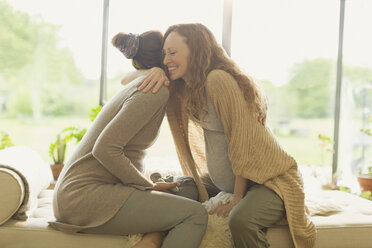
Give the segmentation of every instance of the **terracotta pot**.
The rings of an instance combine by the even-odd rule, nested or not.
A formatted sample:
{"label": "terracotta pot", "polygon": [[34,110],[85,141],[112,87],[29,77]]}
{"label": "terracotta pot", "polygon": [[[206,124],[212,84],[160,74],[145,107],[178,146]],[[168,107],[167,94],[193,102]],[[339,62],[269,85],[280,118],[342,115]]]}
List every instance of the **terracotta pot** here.
{"label": "terracotta pot", "polygon": [[64,164],[62,163],[58,164],[55,164],[51,165],[52,175],[53,173],[54,180],[57,180],[63,168]]}
{"label": "terracotta pot", "polygon": [[372,177],[360,175],[359,174],[357,178],[361,188],[362,188],[363,191],[372,191]]}

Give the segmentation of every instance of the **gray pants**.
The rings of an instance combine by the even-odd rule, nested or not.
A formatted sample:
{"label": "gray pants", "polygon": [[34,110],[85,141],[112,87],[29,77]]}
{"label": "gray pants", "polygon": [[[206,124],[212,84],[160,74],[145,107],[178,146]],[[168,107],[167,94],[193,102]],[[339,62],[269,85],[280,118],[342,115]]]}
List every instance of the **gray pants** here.
{"label": "gray pants", "polygon": [[[272,227],[276,223],[283,218],[285,214],[285,210],[283,201],[275,192],[263,185],[255,184],[250,186],[245,196],[230,212],[228,221],[235,247],[238,248],[266,248],[270,246],[266,237],[266,231],[268,227]],[[208,176],[203,176],[202,179],[203,183],[206,187],[209,195],[212,196],[216,195],[220,190],[216,187]]]}
{"label": "gray pants", "polygon": [[155,191],[144,191],[136,190],[130,196],[123,206],[113,218],[106,223],[98,227],[83,230],[84,233],[105,234],[126,235],[140,233],[145,233],[157,231],[169,231],[162,245],[163,248],[198,248],[205,233],[208,221],[208,215],[206,209],[198,202],[174,195]]}

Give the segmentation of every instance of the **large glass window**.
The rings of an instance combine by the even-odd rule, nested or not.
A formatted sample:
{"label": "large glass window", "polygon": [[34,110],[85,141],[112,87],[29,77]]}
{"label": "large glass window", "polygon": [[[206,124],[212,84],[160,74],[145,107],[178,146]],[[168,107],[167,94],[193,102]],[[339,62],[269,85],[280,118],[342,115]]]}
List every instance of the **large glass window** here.
{"label": "large glass window", "polygon": [[[354,1],[346,1],[345,14],[344,46],[343,59],[343,74],[342,87],[341,110],[340,135],[338,167],[340,176],[340,184],[350,185],[354,188],[359,188],[356,178],[356,174],[365,170],[372,165],[372,139],[367,130],[372,130],[372,33],[368,30],[372,30],[372,2],[365,0],[356,0]],[[362,133],[361,129],[366,131]]]}
{"label": "large glass window", "polygon": [[0,114],[1,118],[0,129],[7,133],[15,145],[26,145],[38,151],[46,161],[52,161],[48,153],[49,145],[60,131],[66,127],[78,125],[86,128],[90,123],[89,117],[90,109],[98,106],[102,23],[102,0],[78,0],[52,1],[36,0],[32,1],[24,0],[0,0]]}
{"label": "large glass window", "polygon": [[332,163],[332,139],[334,122],[333,118],[338,40],[339,0],[322,1],[264,0],[235,0],[233,6],[232,57],[247,73],[259,80],[268,98],[269,106],[268,123],[281,144],[301,165],[326,165],[330,167]]}
{"label": "large glass window", "polygon": [[[0,0],[0,131],[5,131],[16,145],[27,145],[40,152],[45,160],[51,161],[48,151],[49,145],[63,128],[71,126],[89,127],[91,109],[99,105],[99,83],[101,68],[101,53],[103,1],[97,0],[62,1],[26,0]],[[269,106],[268,123],[282,145],[302,165],[324,165],[330,176],[333,150],[334,103],[338,41],[340,0],[321,1],[289,0],[234,0],[233,5],[231,56],[244,71],[259,80],[268,98]],[[344,40],[340,130],[338,160],[340,184],[356,185],[355,174],[372,165],[372,137],[366,133],[372,128],[372,49],[371,20],[372,4],[367,0],[346,1]],[[199,22],[209,27],[215,35],[218,41],[222,43],[223,0],[198,0],[182,1],[166,0],[154,1],[144,0],[132,1],[110,0],[108,37],[109,41],[117,32],[141,33],[150,30],[165,31],[170,24]],[[147,153],[151,171],[158,170],[171,172],[180,171],[167,121],[161,127],[159,138]],[[107,72],[109,98],[122,88],[120,81],[125,73],[134,70],[130,62],[109,42]],[[68,155],[75,146],[69,145]]]}
{"label": "large glass window", "polygon": [[[219,42],[222,43],[222,24],[223,4],[223,0],[205,0],[177,1],[171,0],[151,1],[145,0],[131,1],[111,0],[110,3],[108,39],[110,41],[113,36],[119,32],[132,33],[141,33],[150,30],[158,30],[164,33],[169,26],[173,24],[186,23],[193,23],[197,22],[205,25],[212,31]],[[170,173],[174,174],[180,172],[179,164],[172,138],[166,118],[165,118],[161,127],[159,136],[156,142],[148,151],[146,159],[148,171],[162,171],[163,174]],[[122,77],[126,72],[134,70],[130,60],[126,59],[118,50],[109,43],[108,52],[108,98],[121,89],[120,81]]]}

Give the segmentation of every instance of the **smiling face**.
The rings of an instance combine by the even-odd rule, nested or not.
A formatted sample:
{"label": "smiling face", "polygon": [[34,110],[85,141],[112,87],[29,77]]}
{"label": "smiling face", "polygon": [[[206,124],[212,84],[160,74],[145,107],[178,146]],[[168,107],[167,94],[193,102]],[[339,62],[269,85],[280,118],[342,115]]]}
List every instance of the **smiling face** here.
{"label": "smiling face", "polygon": [[163,64],[167,67],[169,74],[171,80],[175,80],[181,78],[187,81],[188,67],[190,51],[188,46],[185,41],[186,38],[182,36],[176,32],[171,32],[167,37],[165,41],[163,47],[164,57]]}

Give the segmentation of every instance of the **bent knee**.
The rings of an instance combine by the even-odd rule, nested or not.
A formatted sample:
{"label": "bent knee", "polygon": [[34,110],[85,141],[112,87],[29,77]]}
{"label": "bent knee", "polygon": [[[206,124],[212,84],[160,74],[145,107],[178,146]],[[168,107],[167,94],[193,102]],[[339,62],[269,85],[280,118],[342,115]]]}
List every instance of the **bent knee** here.
{"label": "bent knee", "polygon": [[236,230],[242,227],[241,226],[241,225],[243,221],[241,217],[240,216],[236,214],[230,213],[229,217],[228,218],[228,224],[231,231]]}
{"label": "bent knee", "polygon": [[195,214],[199,216],[207,221],[208,221],[208,212],[207,210],[203,205],[199,204],[200,205],[196,207],[195,210]]}
{"label": "bent knee", "polygon": [[233,232],[237,232],[243,230],[254,233],[260,229],[259,225],[256,223],[255,223],[245,216],[240,215],[235,213],[236,214],[233,213],[229,215],[228,222],[229,227],[232,233]]}
{"label": "bent knee", "polygon": [[191,217],[193,217],[194,221],[195,221],[199,224],[201,224],[207,226],[208,222],[208,213],[205,207],[199,203],[196,203],[193,207]]}

